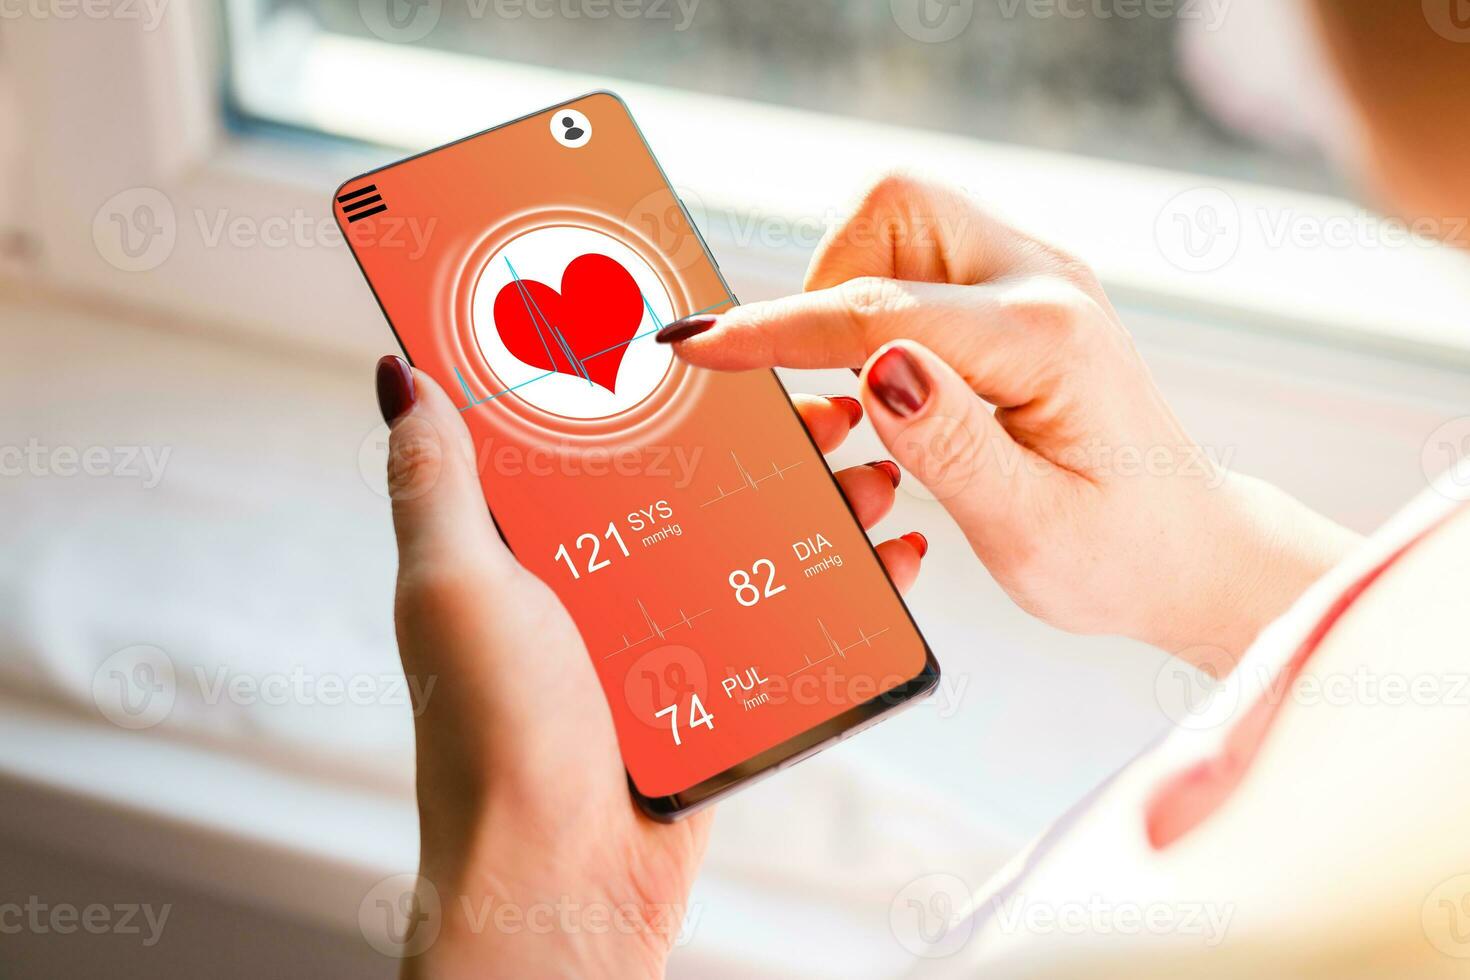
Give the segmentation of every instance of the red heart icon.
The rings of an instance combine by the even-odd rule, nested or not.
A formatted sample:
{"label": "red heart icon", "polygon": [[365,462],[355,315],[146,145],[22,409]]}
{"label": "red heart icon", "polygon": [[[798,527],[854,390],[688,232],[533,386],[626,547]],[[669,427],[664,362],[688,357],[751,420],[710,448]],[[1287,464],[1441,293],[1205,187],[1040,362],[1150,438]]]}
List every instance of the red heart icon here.
{"label": "red heart icon", "polygon": [[644,301],[636,281],[620,263],[602,254],[588,253],[573,259],[564,270],[560,292],[538,281],[518,278],[502,287],[492,307],[496,328],[509,353],[532,366],[585,379],[613,392],[626,349],[643,319]]}

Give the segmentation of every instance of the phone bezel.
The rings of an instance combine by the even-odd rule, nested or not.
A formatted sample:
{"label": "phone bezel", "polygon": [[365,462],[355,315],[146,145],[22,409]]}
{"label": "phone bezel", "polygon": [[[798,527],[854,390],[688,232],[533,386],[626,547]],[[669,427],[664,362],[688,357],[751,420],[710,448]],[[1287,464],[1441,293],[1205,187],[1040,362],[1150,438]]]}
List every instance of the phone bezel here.
{"label": "phone bezel", "polygon": [[[765,777],[793,765],[861,731],[932,693],[940,681],[940,665],[865,532],[862,536],[876,564],[924,648],[925,664],[918,674],[892,688],[676,794],[649,796],[640,790],[624,766],[630,792],[642,813],[660,822],[677,821]],[[406,360],[413,365],[413,359],[346,232],[335,199],[354,182],[422,157],[521,123],[597,95],[606,95],[619,103],[674,200],[678,202],[706,260],[734,306],[739,303],[702,234],[682,202],[627,103],[613,91],[599,88],[435,147],[415,153],[344,180],[332,193],[331,210],[351,253]],[[785,398],[794,425],[802,432],[829,477],[833,494],[861,531],[861,524],[819,449],[789,398]],[[767,371],[779,394],[786,392],[773,371]],[[491,519],[504,542],[499,520],[490,509]]]}

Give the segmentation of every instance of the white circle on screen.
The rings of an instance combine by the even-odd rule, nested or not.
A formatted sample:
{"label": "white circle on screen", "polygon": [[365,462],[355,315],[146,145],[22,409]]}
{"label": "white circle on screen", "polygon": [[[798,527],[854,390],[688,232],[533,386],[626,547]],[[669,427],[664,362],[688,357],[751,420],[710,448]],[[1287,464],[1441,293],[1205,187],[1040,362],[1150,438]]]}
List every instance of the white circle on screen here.
{"label": "white circle on screen", "polygon": [[673,360],[670,347],[653,342],[652,334],[675,318],[667,289],[649,264],[623,242],[597,231],[577,226],[554,226],[533,230],[512,239],[489,258],[476,281],[471,306],[474,337],[499,386],[492,398],[515,398],[547,413],[577,420],[601,419],[627,412],[647,399],[667,376]]}
{"label": "white circle on screen", "polygon": [[550,120],[550,128],[553,136],[560,145],[569,148],[579,148],[586,145],[592,137],[592,124],[586,115],[575,109],[560,109],[553,113]]}

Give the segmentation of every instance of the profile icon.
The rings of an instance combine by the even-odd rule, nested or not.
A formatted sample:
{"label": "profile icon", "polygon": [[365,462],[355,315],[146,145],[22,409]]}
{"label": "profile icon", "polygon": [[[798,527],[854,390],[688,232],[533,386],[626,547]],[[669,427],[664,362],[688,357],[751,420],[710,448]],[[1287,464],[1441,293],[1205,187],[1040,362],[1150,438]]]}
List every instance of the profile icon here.
{"label": "profile icon", "polygon": [[591,137],[592,127],[589,119],[578,110],[565,108],[554,111],[550,117],[550,129],[555,140],[561,145],[568,148],[579,148],[586,145]]}

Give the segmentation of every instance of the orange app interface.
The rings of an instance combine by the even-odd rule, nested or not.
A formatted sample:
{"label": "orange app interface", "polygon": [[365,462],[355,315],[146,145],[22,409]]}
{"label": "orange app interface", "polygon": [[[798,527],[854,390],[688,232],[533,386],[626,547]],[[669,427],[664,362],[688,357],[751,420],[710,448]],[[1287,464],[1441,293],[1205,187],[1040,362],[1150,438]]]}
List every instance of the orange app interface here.
{"label": "orange app interface", "polygon": [[[926,648],[772,373],[719,374],[687,367],[651,337],[661,326],[693,313],[724,311],[734,301],[623,104],[610,94],[596,94],[348,181],[338,190],[334,213],[412,363],[436,379],[457,403],[473,437],[485,496],[504,537],[520,561],[552,587],[570,610],[607,694],[627,769],[642,794],[665,797],[688,789],[922,674]],[[538,637],[527,635],[522,655],[539,657]]]}

